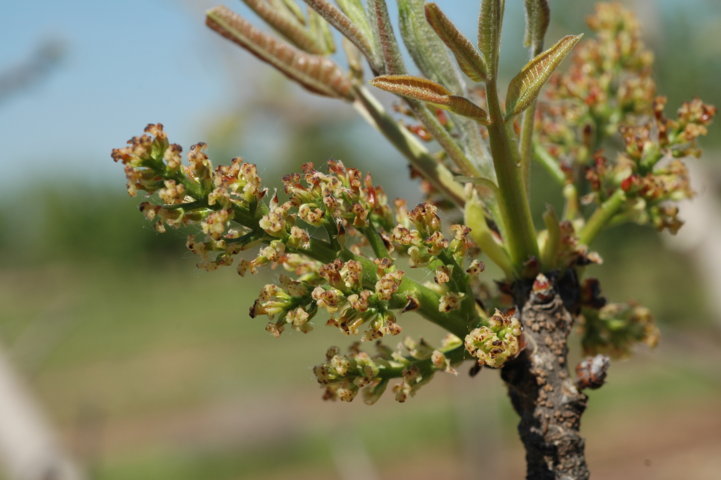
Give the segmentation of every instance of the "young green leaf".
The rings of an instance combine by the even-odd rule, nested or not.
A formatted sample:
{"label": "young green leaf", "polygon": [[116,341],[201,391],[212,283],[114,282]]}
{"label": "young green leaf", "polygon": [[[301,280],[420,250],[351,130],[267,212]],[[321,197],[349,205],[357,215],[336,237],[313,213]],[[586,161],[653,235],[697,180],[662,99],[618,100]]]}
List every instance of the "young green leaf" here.
{"label": "young green leaf", "polygon": [[363,34],[368,39],[372,39],[373,35],[368,15],[362,0],[336,0],[336,2],[340,8],[348,17],[352,22]]}
{"label": "young green leaf", "polygon": [[304,0],[305,3],[319,14],[331,25],[347,38],[359,49],[372,65],[377,66],[377,60],[374,55],[374,51],[368,38],[360,28],[339,9],[325,0]]}
{"label": "young green leaf", "polygon": [[500,42],[505,1],[503,0],[483,0],[481,6],[481,11],[479,19],[478,39],[479,47],[483,55],[487,69],[487,75],[491,80],[496,78],[498,67],[498,60],[500,48]]}
{"label": "young green leaf", "polygon": [[403,62],[396,37],[393,30],[385,0],[368,0],[368,5],[370,14],[376,49],[380,54],[382,59],[383,65],[382,73],[387,74],[402,74],[406,71]]}
{"label": "young green leaf", "polygon": [[487,112],[467,98],[453,95],[450,95],[447,108],[454,113],[463,116],[471,118],[484,125],[489,125],[489,120]]}
{"label": "young green leaf", "polygon": [[376,87],[389,92],[402,96],[415,99],[434,104],[443,105],[447,104],[448,98],[451,94],[445,87],[435,82],[424,78],[408,75],[383,75],[373,79],[371,83]]}
{"label": "young green leaf", "polygon": [[300,23],[304,25],[306,24],[306,20],[302,10],[300,8],[296,2],[296,0],[272,0],[273,4],[280,4],[276,6],[284,8],[294,16]]}
{"label": "young green leaf", "polygon": [[370,82],[376,87],[400,96],[422,101],[453,112],[460,115],[472,118],[484,124],[488,122],[487,113],[480,107],[471,101],[463,97],[452,95],[450,91],[440,84],[424,78],[407,75],[384,75],[375,78]]}
{"label": "young green leaf", "polygon": [[480,82],[486,80],[486,65],[480,53],[472,44],[455,26],[445,15],[435,3],[430,3],[425,5],[425,14],[427,21],[439,37],[452,52],[461,70],[471,79],[476,82]]}
{"label": "young green leaf", "polygon": [[351,82],[341,69],[330,59],[322,56],[314,55],[304,52],[257,29],[247,21],[226,7],[218,6],[208,11],[206,15],[206,25],[221,35],[244,48],[265,62],[269,63],[285,75],[313,93],[336,98],[343,98],[350,101],[354,100],[354,95]]}
{"label": "young green leaf", "polygon": [[556,68],[580,40],[582,35],[570,35],[563,38],[550,48],[532,59],[510,82],[506,97],[506,117],[509,118],[521,112],[529,106],[538,95],[542,87]]}
{"label": "young green leaf", "polygon": [[330,26],[318,13],[311,9],[308,13],[310,30],[312,34],[322,46],[325,54],[334,53],[336,50],[335,44]]}
{"label": "young green leaf", "polygon": [[433,32],[425,18],[424,7],[425,0],[398,0],[400,30],[402,38],[412,58],[420,70],[426,77],[443,84],[456,91],[461,91],[461,79],[446,49],[438,37]]}
{"label": "young green leaf", "polygon": [[540,50],[535,54],[539,53],[543,45],[544,37],[550,21],[550,9],[548,4],[548,0],[525,0],[526,28],[525,32],[524,45],[534,50],[536,49]]}
{"label": "young green leaf", "polygon": [[270,26],[295,46],[307,52],[315,54],[329,53],[321,41],[314,35],[304,27],[291,12],[283,8],[279,8],[264,0],[243,0],[245,4],[249,7]]}

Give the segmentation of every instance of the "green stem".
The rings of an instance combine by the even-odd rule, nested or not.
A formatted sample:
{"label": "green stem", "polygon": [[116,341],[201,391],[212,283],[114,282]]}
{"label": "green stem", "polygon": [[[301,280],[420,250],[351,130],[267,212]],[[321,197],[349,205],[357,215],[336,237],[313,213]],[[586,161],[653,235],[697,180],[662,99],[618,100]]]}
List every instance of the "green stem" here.
{"label": "green stem", "polygon": [[507,230],[505,234],[509,251],[515,272],[519,273],[522,269],[522,265],[531,257],[538,257],[539,253],[535,229],[531,216],[530,207],[521,169],[521,161],[518,149],[513,143],[510,125],[506,124],[500,107],[495,79],[487,81],[487,100],[492,124],[488,127],[492,155],[500,192],[499,199],[499,208]]}
{"label": "green stem", "polygon": [[469,323],[461,311],[457,311],[449,313],[439,312],[440,297],[438,293],[405,276],[404,277],[397,291],[391,300],[390,305],[393,308],[403,308],[407,303],[410,296],[419,302],[416,312],[426,319],[462,339],[470,332]]}
{"label": "green stem", "polygon": [[528,194],[530,194],[530,176],[532,152],[533,149],[532,144],[536,106],[536,101],[534,100],[528,108],[524,111],[522,119],[522,126],[519,144],[520,146],[521,167],[523,179]]}
{"label": "green stem", "polygon": [[600,231],[616,214],[626,201],[626,196],[624,190],[618,189],[605,201],[599,206],[579,233],[579,240],[582,244],[589,245]]}
{"label": "green stem", "polygon": [[382,239],[379,234],[373,226],[369,224],[369,226],[362,228],[361,231],[368,241],[373,251],[377,258],[389,258],[390,255]]}
{"label": "green stem", "polygon": [[541,253],[541,262],[545,272],[556,267],[556,261],[560,247],[560,239],[561,235],[558,218],[552,208],[548,208],[543,216],[544,222],[546,226],[546,231],[547,235]]}
{"label": "green stem", "polygon": [[533,151],[535,159],[538,161],[551,176],[554,180],[562,186],[566,184],[568,180],[565,174],[559,164],[541,144],[537,142],[533,142]]}
{"label": "green stem", "polygon": [[470,236],[478,246],[509,278],[513,276],[513,270],[509,256],[505,249],[497,243],[487,223],[483,206],[477,194],[474,193],[473,197],[467,202],[464,211],[464,221],[465,225],[471,228]]}
{"label": "green stem", "polygon": [[[389,307],[395,309],[404,309],[411,297],[418,302],[418,308],[414,310],[427,320],[437,325],[460,338],[464,338],[470,331],[469,325],[479,322],[469,322],[464,314],[459,311],[444,313],[439,311],[440,295],[433,290],[404,275],[398,289],[393,295],[389,303]],[[363,282],[364,288],[373,289],[377,280],[377,267],[373,261],[365,257],[355,255],[346,249],[339,254],[343,260],[356,260],[362,265],[363,273]]]}
{"label": "green stem", "polygon": [[438,143],[458,169],[465,175],[472,177],[477,177],[482,174],[477,167],[468,158],[458,144],[456,140],[452,138],[448,131],[443,127],[432,112],[422,103],[411,99],[405,99],[407,103],[416,117],[423,125]]}
{"label": "green stem", "polygon": [[579,217],[580,212],[580,208],[577,188],[573,183],[569,183],[563,187],[563,194],[565,201],[565,206],[563,215],[563,219],[572,221]]}
{"label": "green stem", "polygon": [[[531,160],[533,152],[533,134],[537,101],[535,99],[528,108],[524,111],[522,122],[522,128],[520,142],[520,151],[523,176],[527,191],[530,195],[530,180]],[[545,36],[545,29],[543,34],[540,39],[532,42],[529,61],[533,59],[543,52],[543,36]]]}
{"label": "green stem", "polygon": [[475,307],[475,296],[469,282],[468,275],[458,263],[451,253],[445,251],[440,253],[438,257],[444,264],[452,269],[451,274],[451,284],[456,291],[465,294],[461,304],[469,326],[472,328],[476,326],[478,322]]}
{"label": "green stem", "polygon": [[[394,363],[390,365],[379,365],[378,377],[385,379],[399,378],[403,376],[403,371],[410,365],[404,364],[398,364]],[[449,360],[452,365],[458,364],[464,360],[472,358],[466,352],[464,345],[459,346],[446,350],[440,350]],[[416,367],[423,373],[427,373],[435,369],[430,358],[419,360],[410,357],[406,357],[410,364]]]}
{"label": "green stem", "polygon": [[337,258],[338,254],[336,249],[328,242],[311,237],[309,249],[299,249],[291,252],[294,253],[300,253],[308,256],[309,257],[322,262],[327,263],[331,262]]}
{"label": "green stem", "polygon": [[358,100],[353,104],[368,122],[383,134],[391,143],[411,164],[418,172],[438,190],[459,206],[463,206],[465,199],[463,186],[454,180],[454,175],[444,166],[437,161],[414,136],[399,124],[394,118],[387,114],[378,101],[366,90],[361,85],[355,88]]}

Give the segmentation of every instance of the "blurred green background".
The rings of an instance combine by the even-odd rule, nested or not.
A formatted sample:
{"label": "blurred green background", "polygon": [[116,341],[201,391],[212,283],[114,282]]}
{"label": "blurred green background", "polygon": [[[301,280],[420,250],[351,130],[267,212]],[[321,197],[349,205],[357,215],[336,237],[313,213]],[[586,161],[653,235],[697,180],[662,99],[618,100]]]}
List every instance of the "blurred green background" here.
{"label": "blurred green background", "polygon": [[[258,165],[269,182],[304,162],[336,158],[369,171],[394,195],[419,200],[402,161],[345,107],[307,96],[246,54],[223,43],[202,28],[202,11],[210,2],[153,2],[131,4],[128,15],[102,15],[86,8],[91,2],[72,2],[67,17],[52,17],[41,1],[34,18],[47,30],[10,47],[23,22],[3,33],[11,38],[0,51],[0,134],[4,144],[0,165],[6,173],[0,184],[0,352],[8,358],[47,415],[65,447],[92,479],[407,479],[521,478],[524,465],[514,417],[497,374],[488,370],[471,380],[462,369],[458,377],[440,376],[405,405],[384,397],[376,406],[323,403],[311,371],[329,345],[350,343],[333,330],[320,328],[306,336],[291,332],[276,340],[263,331],[264,320],[247,318],[248,307],[267,277],[240,278],[230,269],[209,273],[194,269],[195,259],[183,247],[185,232],[156,233],[137,211],[139,200],[126,197],[121,168],[112,164],[108,153],[153,120],[167,123],[171,141],[208,141],[215,163],[239,154]],[[718,308],[719,288],[692,250],[694,240],[673,243],[651,231],[631,226],[609,231],[596,246],[606,263],[591,273],[601,278],[607,297],[616,301],[635,299],[653,308],[664,334],[659,348],[613,364],[608,385],[592,394],[583,427],[593,478],[710,479],[721,476],[721,313]],[[673,108],[694,95],[721,106],[721,7],[716,0],[674,1],[626,2],[639,13],[657,57],[657,80]],[[706,143],[703,198],[712,206],[694,222],[718,221],[719,126],[715,126]],[[593,2],[553,1],[554,21],[550,37],[583,30]],[[522,64],[520,8],[509,3],[505,42],[507,74]],[[469,16],[454,2],[447,10],[470,32],[478,6]],[[93,91],[82,84],[100,68],[109,83]],[[102,44],[95,64],[85,54],[93,37]],[[543,173],[537,173],[534,191],[539,197],[548,194]],[[437,335],[433,329],[404,324],[410,335]],[[4,6],[11,18],[29,14],[22,7]],[[155,65],[172,58],[167,79]],[[86,26],[87,39],[72,29],[72,20]],[[129,38],[150,28],[155,33],[142,41]],[[45,36],[51,48],[32,53]],[[186,45],[193,45],[186,63],[179,63]]]}

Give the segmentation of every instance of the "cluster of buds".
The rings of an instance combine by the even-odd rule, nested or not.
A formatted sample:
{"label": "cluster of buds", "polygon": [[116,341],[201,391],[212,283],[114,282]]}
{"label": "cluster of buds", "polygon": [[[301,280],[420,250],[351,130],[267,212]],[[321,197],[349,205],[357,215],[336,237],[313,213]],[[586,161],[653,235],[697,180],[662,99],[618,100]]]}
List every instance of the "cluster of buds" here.
{"label": "cluster of buds", "polygon": [[347,354],[342,354],[337,347],[332,347],[327,351],[325,361],[313,369],[319,383],[324,389],[324,399],[331,400],[352,401],[361,390],[365,402],[369,404],[375,403],[385,391],[392,379],[400,379],[392,388],[396,401],[403,402],[416,393],[419,388],[429,382],[436,372],[456,373],[453,366],[464,359],[463,345],[458,337],[450,335],[444,340],[441,348],[435,349],[423,340],[417,341],[407,338],[393,350],[376,341],[376,354],[372,356],[361,350],[359,343],[351,344]]}
{"label": "cluster of buds", "polygon": [[465,348],[477,361],[479,366],[486,366],[499,369],[507,360],[516,357],[521,350],[522,338],[522,326],[520,321],[515,315],[515,309],[506,313],[496,310],[489,320],[487,326],[482,326],[471,331],[465,338]]}
{"label": "cluster of buds", "polygon": [[[182,148],[176,144],[170,144],[162,124],[149,124],[145,130],[145,134],[130,139],[126,147],[114,149],[112,153],[113,160],[124,164],[128,191],[132,197],[142,190],[149,196],[149,201],[141,203],[140,210],[149,220],[154,221],[156,230],[163,232],[166,227],[197,225],[205,236],[201,241],[191,236],[187,243],[188,248],[202,257],[201,267],[212,270],[218,266],[232,264],[234,256],[259,237],[255,219],[264,206],[260,203],[267,191],[262,188],[255,166],[235,157],[229,166],[221,166],[214,169],[205,151],[207,147],[203,142],[192,146],[187,154],[187,163],[182,163]],[[218,253],[212,260],[207,256],[212,252]]]}
{"label": "cluster of buds", "polygon": [[630,354],[635,343],[642,343],[650,347],[655,347],[659,339],[659,332],[649,308],[633,303],[609,303],[599,309],[584,308],[582,318],[582,344],[586,354],[593,355],[601,353],[616,357],[624,357]]}
{"label": "cluster of buds", "polygon": [[303,333],[309,332],[312,328],[310,321],[317,311],[317,308],[310,299],[309,287],[302,282],[295,281],[286,276],[280,276],[280,285],[272,284],[265,285],[249,311],[251,318],[261,315],[265,315],[272,319],[278,319],[268,323],[266,330],[275,336],[280,336],[287,323],[294,329]]}
{"label": "cluster of buds", "polygon": [[615,134],[622,120],[630,115],[646,115],[652,107],[656,89],[651,73],[653,56],[642,42],[639,25],[632,13],[617,3],[601,3],[596,5],[595,14],[589,17],[588,24],[595,34],[595,38],[583,42],[575,51],[570,68],[565,72],[552,78],[546,91],[546,102],[539,104],[541,137],[552,156],[561,160],[561,165],[571,177],[574,166],[587,164],[606,136]]}
{"label": "cluster of buds", "polygon": [[[409,211],[401,200],[392,209],[383,190],[356,169],[346,168],[340,161],[329,161],[327,172],[316,170],[310,163],[303,166],[302,172],[284,177],[283,192],[268,195],[253,165],[236,158],[227,166],[213,167],[202,143],[192,147],[184,164],[179,146],[170,144],[161,125],[148,125],[145,135],[131,139],[128,146],[113,151],[113,158],[125,165],[130,195],[145,191],[149,198],[140,207],[147,218],[156,222],[159,227],[195,226],[202,238],[190,237],[186,246],[204,259],[199,266],[209,269],[236,264],[239,274],[254,273],[263,265],[280,266],[287,272],[278,282],[264,286],[250,310],[250,317],[268,316],[267,330],[276,337],[288,328],[304,333],[311,331],[319,311],[327,313],[327,322],[347,335],[360,335],[365,342],[402,332],[396,315],[416,311],[461,339],[486,316],[475,303],[471,285],[483,268],[483,263],[468,258],[477,252],[468,238],[469,228],[459,225],[451,226],[449,236],[444,235],[437,206],[425,202]],[[368,386],[369,398],[381,394],[387,378],[400,377],[403,382],[394,388],[398,399],[406,399],[437,370],[448,371],[465,355],[459,341],[450,348],[448,344],[437,350],[405,342],[406,356],[397,353],[371,358],[353,347],[351,357],[329,356],[329,363],[316,369],[331,398],[350,399],[361,386]],[[432,284],[422,285],[398,268],[396,259],[406,255],[412,268],[426,269],[425,276],[435,278]],[[257,253],[250,258],[238,258],[242,252],[257,244]],[[451,359],[442,353],[461,346]]]}
{"label": "cluster of buds", "polygon": [[387,243],[391,250],[408,257],[409,264],[415,268],[423,267],[433,271],[434,283],[430,286],[442,295],[439,311],[445,313],[463,309],[470,318],[474,315],[474,304],[473,285],[477,283],[478,274],[484,270],[484,264],[477,259],[469,260],[479,251],[469,238],[470,229],[463,225],[450,225],[451,237],[446,236],[442,233],[438,207],[428,202],[422,203],[408,212],[403,202],[396,202],[396,218],[397,224],[386,238]]}
{"label": "cluster of buds", "polygon": [[297,217],[311,226],[337,229],[340,234],[352,233],[353,229],[360,230],[376,225],[389,226],[393,220],[386,196],[382,188],[373,184],[370,175],[363,176],[357,169],[347,168],[339,161],[330,160],[328,164],[328,174],[314,169],[312,164],[303,165],[303,173],[288,175],[283,178],[284,189],[289,198],[282,210],[289,211],[297,208]]}
{"label": "cluster of buds", "polygon": [[[536,151],[543,163],[564,186],[567,203],[567,219],[580,221],[581,205],[596,205],[595,218],[589,218],[584,232],[578,234],[582,244],[587,244],[602,226],[610,223],[633,222],[652,225],[657,229],[676,233],[681,226],[676,202],[693,196],[684,159],[701,155],[696,139],[706,134],[716,110],[697,99],[683,104],[678,110],[676,118],[667,118],[663,111],[667,100],[656,95],[656,87],[651,75],[653,57],[643,44],[638,23],[632,13],[617,3],[597,5],[595,14],[587,21],[597,37],[579,46],[567,71],[554,77],[539,108],[539,140]],[[612,151],[619,143],[623,148]]]}
{"label": "cluster of buds", "polygon": [[594,163],[585,173],[592,191],[587,197],[591,199],[603,200],[619,189],[625,193],[625,208],[619,209],[619,214],[639,223],[650,223],[658,229],[675,233],[683,223],[677,217],[678,209],[673,203],[693,196],[687,168],[682,159],[688,156],[697,156],[701,153],[696,143],[698,137],[707,133],[707,128],[715,115],[715,108],[704,104],[699,99],[684,103],[679,109],[677,119],[668,119],[664,114],[665,99],[658,97],[654,104],[653,115],[633,125],[624,125],[620,129],[625,148],[613,162],[601,155],[597,155]]}

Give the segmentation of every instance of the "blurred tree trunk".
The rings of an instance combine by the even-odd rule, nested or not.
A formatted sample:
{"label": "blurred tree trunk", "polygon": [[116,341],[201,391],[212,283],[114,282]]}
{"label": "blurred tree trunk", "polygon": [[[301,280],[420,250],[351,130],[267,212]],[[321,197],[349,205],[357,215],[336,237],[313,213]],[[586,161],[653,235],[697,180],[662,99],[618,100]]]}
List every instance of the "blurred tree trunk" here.
{"label": "blurred tree trunk", "polygon": [[53,432],[30,395],[18,377],[1,349],[0,352],[0,466],[10,480],[79,480],[83,478],[78,469],[61,449]]}
{"label": "blurred tree trunk", "polygon": [[[682,204],[682,214],[685,221],[685,225],[676,236],[667,236],[667,242],[673,247],[689,255],[702,280],[698,283],[704,286],[711,311],[716,322],[717,327],[721,329],[721,241],[721,201],[719,197],[721,192],[721,169],[713,166],[708,162],[701,162],[695,163],[689,162],[688,166],[693,184],[697,186],[698,196]],[[711,153],[709,157],[715,156]]]}

